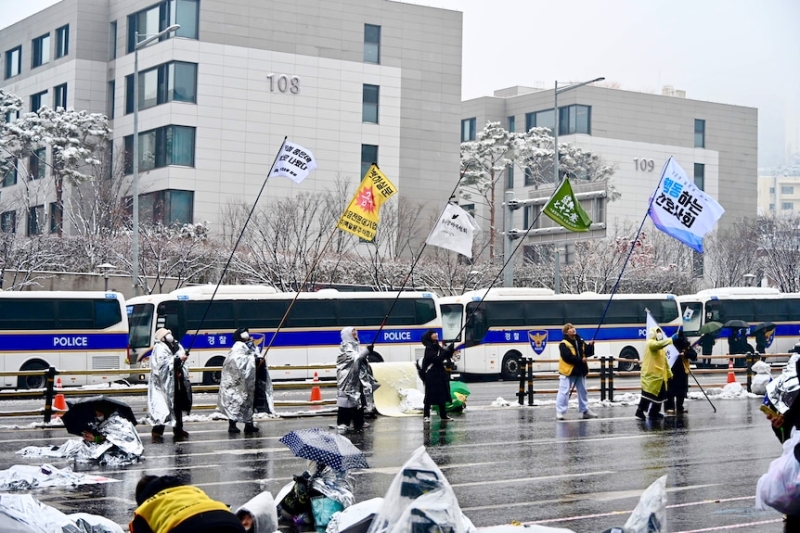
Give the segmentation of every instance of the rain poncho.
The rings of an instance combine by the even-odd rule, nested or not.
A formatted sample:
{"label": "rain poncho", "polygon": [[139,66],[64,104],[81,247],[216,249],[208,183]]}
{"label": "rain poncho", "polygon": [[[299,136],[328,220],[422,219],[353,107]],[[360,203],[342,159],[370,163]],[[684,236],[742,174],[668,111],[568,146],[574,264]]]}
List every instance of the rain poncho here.
{"label": "rain poncho", "polygon": [[274,499],[268,490],[259,494],[237,509],[235,515],[239,516],[241,512],[248,512],[253,518],[253,522],[252,533],[273,533],[279,529],[276,506]]}
{"label": "rain poncho", "polygon": [[222,371],[218,397],[217,409],[227,418],[232,421],[249,423],[253,421],[254,404],[256,385],[256,352],[249,347],[247,343],[238,340],[232,347],[224,362]]}
{"label": "rain poncho", "polygon": [[[148,386],[148,414],[153,425],[164,425],[170,422],[174,427],[176,420],[174,406],[175,375],[174,370],[174,364],[177,358],[185,353],[183,347],[179,347],[177,353],[173,353],[169,346],[165,342],[157,341],[154,346],[150,360],[151,371]],[[185,362],[182,362],[184,376],[189,376],[188,369]]]}
{"label": "rain poncho", "polygon": [[768,383],[766,387],[766,399],[776,409],[779,414],[785,415],[793,405],[800,391],[800,381],[798,378],[797,365],[800,354],[793,354],[779,377]]}
{"label": "rain poncho", "polygon": [[672,339],[666,336],[660,341],[655,338],[658,332],[664,333],[659,327],[649,329],[646,346],[641,365],[641,384],[643,392],[647,393],[657,398],[662,388],[672,376],[672,372],[669,366],[666,353],[666,347],[672,344]]}
{"label": "rain poncho", "polygon": [[123,529],[112,521],[99,516],[82,513],[71,515],[66,515],[54,508],[38,501],[30,495],[5,495],[0,495],[0,531],[11,533],[19,532],[32,533],[122,533]]}
{"label": "rain poncho", "polygon": [[337,358],[337,385],[338,389],[337,406],[350,408],[361,407],[361,395],[363,391],[366,411],[372,411],[374,407],[374,398],[373,393],[377,383],[374,378],[366,358],[370,351],[366,348],[360,348],[359,342],[353,336],[354,327],[345,327],[341,333],[340,353]]}
{"label": "rain poncho", "polygon": [[131,422],[118,414],[114,412],[106,419],[98,423],[92,428],[93,432],[104,436],[104,441],[99,443],[88,442],[81,438],[70,439],[60,446],[42,447],[26,447],[16,453],[25,457],[54,457],[74,459],[80,461],[97,461],[101,464],[111,464],[116,465],[129,463],[137,461],[143,455],[143,445],[137,431]]}

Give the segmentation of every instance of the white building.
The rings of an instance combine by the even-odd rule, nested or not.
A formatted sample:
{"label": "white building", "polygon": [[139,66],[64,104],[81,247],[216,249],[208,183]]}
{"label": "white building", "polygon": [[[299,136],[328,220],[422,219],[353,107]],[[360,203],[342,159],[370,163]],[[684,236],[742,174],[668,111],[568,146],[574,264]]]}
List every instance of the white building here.
{"label": "white building", "polygon": [[[423,201],[436,213],[447,199],[459,167],[462,13],[385,0],[299,1],[243,0],[65,0],[0,31],[1,88],[22,97],[32,111],[43,104],[106,113],[112,118],[115,150],[131,150],[133,126],[133,84],[135,34],[152,35],[178,23],[180,30],[139,50],[139,185],[141,222],[210,222],[217,231],[227,204],[253,201],[285,136],[313,152],[320,167],[300,186],[282,177],[268,182],[266,199],[331,189],[337,177],[349,179],[351,191],[374,160],[399,189],[399,195]],[[55,192],[40,199],[41,205],[22,208],[17,200],[25,188],[22,177],[2,181],[0,208],[4,229],[36,234],[42,227],[26,228],[26,209],[45,209],[55,198]]]}

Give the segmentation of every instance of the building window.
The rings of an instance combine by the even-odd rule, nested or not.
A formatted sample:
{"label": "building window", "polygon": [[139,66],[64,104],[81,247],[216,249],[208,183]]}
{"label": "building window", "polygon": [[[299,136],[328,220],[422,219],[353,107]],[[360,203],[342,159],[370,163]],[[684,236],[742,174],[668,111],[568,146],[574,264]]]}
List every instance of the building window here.
{"label": "building window", "polygon": [[536,184],[535,179],[533,173],[530,168],[525,168],[524,175],[524,185],[527,186],[532,186]]}
{"label": "building window", "polygon": [[108,89],[107,106],[106,113],[109,118],[113,120],[115,117],[115,80],[108,81]]}
{"label": "building window", "polygon": [[506,183],[505,189],[514,189],[514,166],[513,164],[506,167]]}
{"label": "building window", "polygon": [[47,161],[46,158],[46,148],[41,148],[34,150],[29,159],[28,171],[30,180],[41,179],[45,177]]}
{"label": "building window", "polygon": [[580,134],[591,135],[591,106],[581,105],[572,105],[559,108],[559,135]]}
{"label": "building window", "polygon": [[10,110],[5,113],[4,117],[6,123],[12,123],[19,119],[20,115],[20,111],[18,110]]}
{"label": "building window", "polygon": [[58,233],[60,228],[63,227],[63,209],[57,202],[53,202],[49,204],[49,225],[50,233]]}
{"label": "building window", "polygon": [[37,38],[32,41],[32,68],[36,68],[50,62],[50,37],[49,33]]}
{"label": "building window", "polygon": [[793,194],[794,190],[794,186],[781,185],[781,194],[784,195],[789,195]]}
{"label": "building window", "polygon": [[173,190],[164,190],[140,195],[139,200],[139,215],[145,220],[149,220],[155,225],[161,224],[167,226],[175,224],[188,224],[193,222],[193,191]]}
{"label": "building window", "polygon": [[0,230],[4,233],[16,233],[16,211],[7,211],[0,214]]}
{"label": "building window", "polygon": [[694,128],[694,146],[700,148],[705,148],[705,120],[701,119],[695,119]]}
{"label": "building window", "polygon": [[378,123],[379,111],[379,86],[364,84],[362,92],[362,122]]}
{"label": "building window", "polygon": [[167,0],[156,5],[128,16],[128,53],[132,53],[136,45],[136,33],[141,41],[147,36],[156,34],[166,29],[173,24],[177,24],[181,26],[179,30],[170,33],[160,38],[161,41],[177,36],[192,39],[198,39],[198,0]]}
{"label": "building window", "polygon": [[7,170],[0,183],[0,187],[7,187],[12,186],[17,184],[18,171],[17,170],[17,161],[9,161]]}
{"label": "building window", "polygon": [[111,21],[109,29],[109,57],[111,60],[116,59],[117,55],[117,41],[118,37],[117,30],[117,21]]}
{"label": "building window", "polygon": [[30,111],[37,112],[41,108],[48,105],[48,91],[42,91],[42,92],[31,95],[30,100]]}
{"label": "building window", "polygon": [[[139,110],[141,110],[174,101],[196,103],[197,77],[197,64],[181,62],[169,62],[139,73]],[[126,80],[126,114],[133,113],[133,75],[127,75]]]}
{"label": "building window", "polygon": [[33,236],[41,234],[45,220],[44,204],[30,208],[28,211],[28,215],[27,236]]}
{"label": "building window", "polygon": [[380,64],[380,52],[381,26],[368,24],[364,24],[364,54],[363,61],[366,63]]}
{"label": "building window", "polygon": [[66,110],[67,108],[67,85],[65,82],[64,84],[54,87],[54,108],[58,108],[60,107]]}
{"label": "building window", "polygon": [[370,145],[362,144],[361,149],[361,175],[362,179],[367,173],[371,165],[378,162],[378,145]]}
{"label": "building window", "polygon": [[705,165],[700,163],[694,163],[694,183],[700,190],[704,190],[705,176]]}
{"label": "building window", "polygon": [[[171,125],[139,133],[138,160],[138,171],[145,171],[172,165],[194,167],[195,145],[195,128],[191,127]],[[127,175],[133,172],[132,160],[133,144],[133,136],[129,135],[124,138],[126,156],[125,161],[125,169]]]}
{"label": "building window", "polygon": [[508,118],[507,116],[508,131],[512,133],[516,132],[515,131],[515,116],[509,116]]}
{"label": "building window", "polygon": [[544,206],[529,205],[523,207],[523,229],[527,231],[529,229],[533,226],[533,229],[537,229],[541,227],[540,220],[540,212]]}
{"label": "building window", "polygon": [[526,132],[535,127],[541,127],[549,129],[551,133],[554,129],[555,119],[553,109],[530,113],[526,113]]}
{"label": "building window", "polygon": [[769,193],[770,195],[774,195],[775,193],[775,189],[774,187],[770,187],[769,189]]}
{"label": "building window", "polygon": [[770,212],[774,212],[775,210],[775,205],[774,203],[770,203],[769,206],[769,210]]}
{"label": "building window", "polygon": [[56,29],[55,33],[56,37],[56,53],[55,55],[56,59],[63,57],[69,54],[69,25],[66,25]]}
{"label": "building window", "polygon": [[461,121],[461,142],[472,141],[476,140],[476,118],[471,118],[469,119],[465,119]]}
{"label": "building window", "polygon": [[21,71],[22,57],[22,50],[21,45],[5,52],[5,78],[7,79],[19,75]]}
{"label": "building window", "polygon": [[781,205],[781,209],[785,211],[793,211],[793,202],[782,202]]}

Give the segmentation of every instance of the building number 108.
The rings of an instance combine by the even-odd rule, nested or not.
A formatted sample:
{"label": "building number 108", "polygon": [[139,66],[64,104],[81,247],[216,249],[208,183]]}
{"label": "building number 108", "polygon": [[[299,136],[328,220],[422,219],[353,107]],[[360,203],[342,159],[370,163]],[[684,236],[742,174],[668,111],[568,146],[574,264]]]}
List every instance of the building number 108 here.
{"label": "building number 108", "polygon": [[297,76],[288,77],[287,75],[279,75],[276,80],[274,73],[272,73],[266,76],[269,81],[270,89],[271,93],[275,91],[276,87],[279,92],[289,92],[293,94],[298,94],[300,82]]}

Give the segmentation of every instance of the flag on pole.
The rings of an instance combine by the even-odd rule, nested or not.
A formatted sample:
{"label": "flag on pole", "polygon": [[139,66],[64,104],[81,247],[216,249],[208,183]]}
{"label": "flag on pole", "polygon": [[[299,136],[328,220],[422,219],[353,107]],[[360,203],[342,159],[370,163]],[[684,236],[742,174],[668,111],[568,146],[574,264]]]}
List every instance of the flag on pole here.
{"label": "flag on pole", "polygon": [[308,150],[297,144],[285,141],[281,152],[268,177],[284,176],[299,184],[306,178],[311,171],[317,168],[317,164],[312,153]]}
{"label": "flag on pole", "polygon": [[370,167],[350,203],[338,221],[337,227],[367,241],[373,241],[378,229],[380,207],[397,192],[397,189],[379,169],[374,163]]}
{"label": "flag on pole", "polygon": [[[670,369],[677,359],[680,354],[676,347],[672,343],[666,348],[667,352],[667,358]],[[650,313],[649,310],[646,310],[646,328],[647,332],[645,336],[647,337],[651,329],[659,326]]]}
{"label": "flag on pole", "polygon": [[589,231],[592,221],[576,199],[571,187],[569,180],[565,177],[558,188],[553,194],[545,206],[543,212],[550,218],[560,225],[569,230],[575,232],[584,232]]}
{"label": "flag on pole", "polygon": [[664,168],[659,185],[650,204],[648,213],[657,228],[700,253],[703,253],[703,236],[712,230],[725,211],[716,200],[699,189],[675,160],[671,156]]}
{"label": "flag on pole", "polygon": [[426,243],[456,252],[470,258],[472,257],[472,248],[474,233],[481,230],[470,214],[457,205],[448,203],[445,209],[427,239]]}

